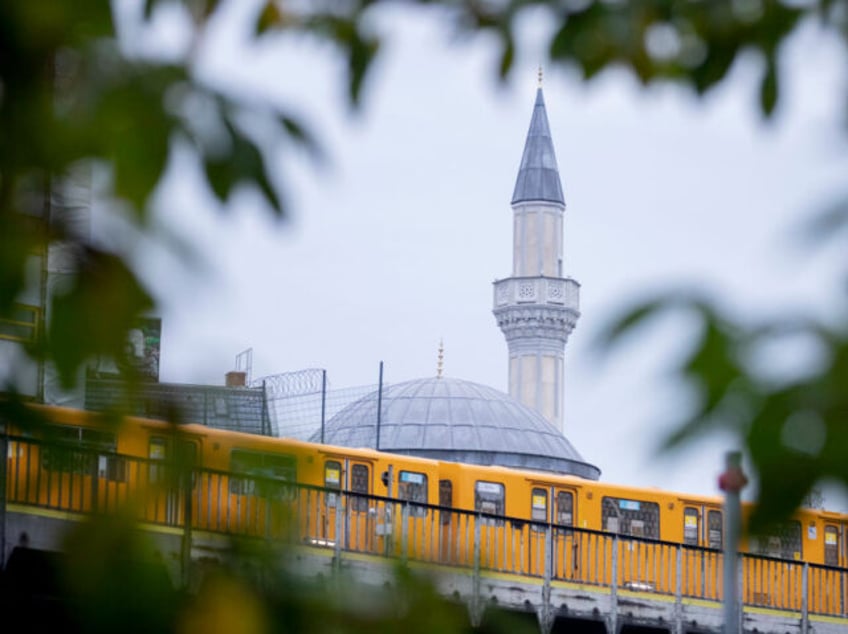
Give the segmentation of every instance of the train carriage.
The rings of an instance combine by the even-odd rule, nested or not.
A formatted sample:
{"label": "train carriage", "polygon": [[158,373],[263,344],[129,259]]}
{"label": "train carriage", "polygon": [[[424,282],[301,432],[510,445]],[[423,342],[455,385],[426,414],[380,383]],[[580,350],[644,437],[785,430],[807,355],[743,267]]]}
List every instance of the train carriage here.
{"label": "train carriage", "polygon": [[[721,499],[586,480],[573,476],[439,461],[361,449],[355,449],[128,417],[118,426],[99,414],[45,406],[35,407],[51,424],[36,431],[7,425],[6,500],[79,513],[132,505],[141,521],[202,530],[269,537],[292,536],[303,543],[378,555],[391,555],[520,575],[550,575],[555,580],[616,586],[624,591],[665,593],[718,601],[722,593],[724,522]],[[787,523],[765,536],[752,536],[741,542],[742,597],[748,605],[799,611],[803,603],[816,614],[841,614],[848,604],[845,583],[847,516],[833,512],[802,509]]]}

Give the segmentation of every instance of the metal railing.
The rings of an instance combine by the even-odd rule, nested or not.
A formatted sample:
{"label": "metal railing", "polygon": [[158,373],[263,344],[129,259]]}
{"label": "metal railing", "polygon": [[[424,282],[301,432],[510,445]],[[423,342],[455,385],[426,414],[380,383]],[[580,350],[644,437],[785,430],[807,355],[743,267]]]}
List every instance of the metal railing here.
{"label": "metal railing", "polygon": [[[0,513],[12,504],[87,514],[131,509],[140,522],[180,527],[188,533],[195,531],[288,540],[312,547],[332,549],[337,557],[352,552],[473,569],[476,576],[499,573],[612,589],[612,593],[637,592],[713,601],[723,600],[723,554],[718,550],[439,506],[287,482],[258,473],[234,473],[120,455],[88,448],[51,445],[26,437],[4,437],[0,439],[6,458],[0,473],[3,495]],[[797,611],[805,621],[810,614],[846,617],[848,577],[846,569],[742,553],[738,571],[743,605]]]}

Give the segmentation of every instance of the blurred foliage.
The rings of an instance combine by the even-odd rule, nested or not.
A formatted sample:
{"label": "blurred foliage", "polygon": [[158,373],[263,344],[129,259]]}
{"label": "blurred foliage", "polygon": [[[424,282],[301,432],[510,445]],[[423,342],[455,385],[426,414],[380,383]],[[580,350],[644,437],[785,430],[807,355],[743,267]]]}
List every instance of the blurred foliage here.
{"label": "blurred foliage", "polygon": [[[224,204],[240,184],[252,185],[277,217],[286,214],[285,189],[280,172],[271,168],[275,142],[288,141],[320,157],[315,139],[289,107],[270,101],[263,103],[202,80],[197,71],[199,43],[222,8],[215,0],[146,0],[135,18],[153,22],[161,11],[182,10],[192,25],[192,45],[177,60],[128,55],[116,35],[110,3],[99,0],[54,1],[4,0],[0,5],[0,318],[10,318],[16,302],[33,289],[26,262],[51,247],[64,246],[72,282],[56,290],[50,323],[27,350],[33,357],[55,364],[66,387],[78,380],[80,368],[96,353],[119,358],[126,335],[137,316],[155,305],[155,289],[146,289],[124,254],[96,245],[61,214],[51,195],[81,163],[108,166],[116,211],[129,208],[140,231],[154,234],[149,207],[152,193],[171,164],[175,143],[191,147],[204,169],[210,190]],[[386,5],[414,6],[466,37],[492,33],[502,45],[492,71],[506,80],[522,44],[517,35],[519,20],[528,11],[545,11],[551,25],[547,65],[576,67],[587,81],[610,67],[626,67],[642,82],[673,81],[702,94],[721,83],[741,54],[752,52],[762,59],[758,107],[768,118],[780,100],[780,47],[804,21],[815,20],[844,39],[848,38],[845,4],[824,0],[818,2],[645,0],[634,2],[593,2],[586,0],[414,0],[401,2],[371,0],[257,1],[254,45],[271,35],[304,35],[330,43],[347,64],[347,98],[357,108],[383,37],[372,17]],[[816,482],[828,477],[848,483],[848,389],[848,331],[805,317],[752,325],[740,323],[710,299],[683,294],[668,294],[628,311],[607,333],[611,345],[654,314],[677,306],[698,315],[703,328],[678,370],[696,395],[696,406],[682,418],[670,447],[716,427],[732,429],[744,441],[761,486],[762,518],[772,518],[792,510]],[[752,363],[757,350],[790,334],[808,339],[825,350],[823,362],[807,374],[778,382]],[[813,221],[808,234],[819,239],[847,226],[845,206]],[[259,139],[243,125],[246,118],[271,116],[273,131]],[[221,582],[206,589],[210,594],[250,592]],[[182,622],[186,632],[207,626],[200,612]],[[267,617],[258,606],[249,629],[262,630]],[[412,631],[432,616],[425,611],[419,620],[403,622]],[[4,391],[14,395],[19,386],[9,384]],[[216,601],[201,593],[197,601]],[[351,628],[373,626],[352,621]]]}
{"label": "blurred foliage", "polygon": [[[290,571],[286,564],[287,547],[231,538],[229,553],[223,551],[221,559],[200,560],[193,563],[191,584],[183,587],[173,581],[173,564],[160,556],[149,532],[144,531],[127,515],[95,516],[77,525],[66,538],[61,552],[36,551],[25,547],[16,548],[9,560],[0,597],[4,618],[26,625],[26,630],[92,634],[112,632],[173,632],[177,634],[264,634],[323,631],[339,634],[398,634],[461,633],[471,631],[466,607],[441,597],[428,579],[397,563],[383,587],[359,586],[343,574],[307,579]],[[499,612],[474,631],[496,634],[535,634],[536,625]]]}

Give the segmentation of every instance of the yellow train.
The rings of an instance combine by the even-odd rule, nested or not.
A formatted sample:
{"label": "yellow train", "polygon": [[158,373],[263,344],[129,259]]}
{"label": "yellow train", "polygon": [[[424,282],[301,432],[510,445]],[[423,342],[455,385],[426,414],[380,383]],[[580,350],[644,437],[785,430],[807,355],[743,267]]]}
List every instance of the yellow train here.
{"label": "yellow train", "polygon": [[[450,565],[474,565],[503,572],[672,594],[676,591],[707,600],[721,599],[723,530],[722,499],[585,480],[570,476],[455,463],[225,431],[196,425],[173,425],[153,420],[127,417],[116,427],[94,413],[55,407],[33,406],[32,411],[49,422],[36,435],[6,420],[6,502],[84,512],[134,504],[140,521],[178,525],[189,523],[194,530],[272,536],[288,533],[303,543],[382,555],[392,554]],[[848,516],[820,510],[802,510],[776,534],[742,541],[743,591],[746,604],[800,610],[802,585],[808,588],[807,607],[824,614],[842,614],[847,604],[845,536]]]}

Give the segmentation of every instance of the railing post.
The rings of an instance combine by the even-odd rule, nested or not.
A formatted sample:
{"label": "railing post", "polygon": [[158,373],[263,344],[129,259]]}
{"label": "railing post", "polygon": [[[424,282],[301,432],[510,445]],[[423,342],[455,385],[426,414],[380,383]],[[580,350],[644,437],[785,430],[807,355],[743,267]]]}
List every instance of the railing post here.
{"label": "railing post", "polygon": [[182,582],[184,587],[188,587],[190,580],[191,552],[192,544],[192,497],[191,499],[193,467],[189,468],[184,465],[177,464],[179,484],[178,488],[183,501],[183,521],[184,527],[182,538],[181,553]]}
{"label": "railing post", "polygon": [[683,634],[682,596],[683,556],[683,546],[678,544],[675,548],[676,556],[675,568],[676,572],[675,597],[675,634]]}
{"label": "railing post", "polygon": [[404,564],[407,564],[408,554],[408,542],[409,520],[409,506],[408,502],[404,501],[401,508],[401,559]]}
{"label": "railing post", "polygon": [[804,562],[802,571],[801,608],[802,617],[801,626],[801,634],[807,634],[809,630],[809,612],[808,599],[809,577],[809,562]]}
{"label": "railing post", "polygon": [[553,574],[554,559],[553,552],[552,526],[549,522],[545,527],[545,544],[544,571],[542,591],[542,602],[539,614],[540,627],[543,634],[547,634],[552,630],[554,620],[551,602],[551,582]]}
{"label": "railing post", "polygon": [[343,514],[346,512],[345,509],[349,502],[348,494],[340,490],[337,494],[336,500],[335,525],[334,556],[333,565],[336,570],[340,570],[341,560],[341,547],[343,527]]}
{"label": "railing post", "polygon": [[613,537],[612,552],[612,578],[611,583],[609,627],[610,634],[618,634],[617,623],[617,617],[618,607],[617,596],[619,569],[619,559],[618,555],[619,547],[619,537],[617,533]]}
{"label": "railing post", "polygon": [[482,621],[483,611],[481,592],[481,531],[482,517],[479,513],[474,516],[475,520],[474,533],[473,556],[472,594],[471,601],[471,623],[473,627],[479,627]]}

